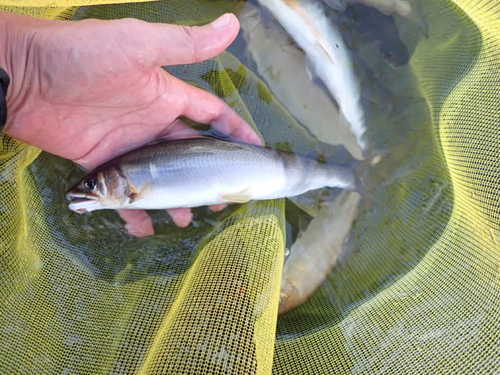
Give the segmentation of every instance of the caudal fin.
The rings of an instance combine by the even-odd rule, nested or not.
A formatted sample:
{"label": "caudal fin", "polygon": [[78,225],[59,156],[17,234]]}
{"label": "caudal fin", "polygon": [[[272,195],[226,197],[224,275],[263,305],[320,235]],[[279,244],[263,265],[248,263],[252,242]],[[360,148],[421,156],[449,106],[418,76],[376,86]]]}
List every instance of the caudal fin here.
{"label": "caudal fin", "polygon": [[368,156],[365,160],[357,161],[352,162],[352,167],[356,176],[357,180],[357,184],[354,190],[355,191],[362,195],[369,195],[371,190],[375,187],[377,183],[377,179],[373,180],[372,177],[375,173],[376,176],[377,165],[382,161],[383,157],[382,153],[376,152],[370,152]]}

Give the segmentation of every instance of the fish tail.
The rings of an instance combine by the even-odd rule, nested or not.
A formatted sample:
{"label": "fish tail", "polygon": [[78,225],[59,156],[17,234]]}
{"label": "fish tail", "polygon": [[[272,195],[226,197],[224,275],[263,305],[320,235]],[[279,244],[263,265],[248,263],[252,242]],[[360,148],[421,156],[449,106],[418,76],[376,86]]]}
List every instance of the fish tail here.
{"label": "fish tail", "polygon": [[378,166],[380,162],[384,159],[384,152],[376,151],[372,151],[366,159],[362,160],[354,160],[351,164],[357,179],[354,190],[360,194],[373,200],[373,196],[371,193],[373,189],[379,186],[380,182],[383,177],[378,171],[379,167]]}
{"label": "fish tail", "polygon": [[367,189],[362,180],[359,176],[356,176],[356,180],[355,186],[353,190],[362,196],[368,195],[367,194]]}
{"label": "fish tail", "polygon": [[357,161],[352,162],[351,167],[353,174],[353,183],[350,190],[354,191],[358,193],[363,196],[366,195],[367,191],[366,187],[361,177],[359,172],[363,167],[363,162],[361,161],[355,160]]}

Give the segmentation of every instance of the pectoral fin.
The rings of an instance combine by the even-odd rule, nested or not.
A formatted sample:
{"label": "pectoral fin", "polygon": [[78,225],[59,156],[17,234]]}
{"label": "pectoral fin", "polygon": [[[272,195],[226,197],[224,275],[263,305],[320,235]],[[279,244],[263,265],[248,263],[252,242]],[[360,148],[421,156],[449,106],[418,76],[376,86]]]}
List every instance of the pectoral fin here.
{"label": "pectoral fin", "polygon": [[[333,65],[335,65],[335,62],[328,50],[329,48],[321,41],[319,41],[317,42],[318,50],[325,60],[329,62]],[[338,44],[334,44],[330,47],[336,49],[340,48],[340,45]]]}
{"label": "pectoral fin", "polygon": [[[316,78],[320,78],[317,72],[316,64],[313,59],[306,55],[306,66],[305,68],[310,80],[314,82]],[[326,47],[320,42],[316,42],[315,45],[319,55],[321,55],[321,59],[326,63],[335,65],[334,61],[328,52]]]}
{"label": "pectoral fin", "polygon": [[151,189],[151,180],[150,180],[145,183],[145,184],[139,191],[134,187],[132,187],[133,191],[131,195],[129,195],[129,203],[132,203],[143,198],[148,194]]}
{"label": "pectoral fin", "polygon": [[314,63],[310,58],[306,56],[306,64],[305,69],[308,76],[311,81],[314,82],[314,81],[317,77],[316,70],[314,64]]}
{"label": "pectoral fin", "polygon": [[220,194],[221,199],[229,203],[245,203],[251,200],[250,188],[247,188],[243,190],[238,192],[232,193]]}

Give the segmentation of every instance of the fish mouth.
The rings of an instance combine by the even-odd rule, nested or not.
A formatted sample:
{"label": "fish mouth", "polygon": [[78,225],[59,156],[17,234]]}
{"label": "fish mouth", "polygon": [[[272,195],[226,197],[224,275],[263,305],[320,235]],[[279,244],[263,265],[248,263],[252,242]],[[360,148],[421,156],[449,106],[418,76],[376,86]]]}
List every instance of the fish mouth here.
{"label": "fish mouth", "polygon": [[95,194],[82,192],[77,192],[73,191],[66,194],[66,198],[71,201],[69,205],[69,209],[78,213],[90,212],[97,209],[101,208],[101,205],[99,201],[99,197]]}
{"label": "fish mouth", "polygon": [[75,191],[71,191],[66,194],[66,199],[70,200],[70,201],[74,199],[75,198],[84,198],[90,200],[97,200],[99,199],[97,195],[92,193],[83,192]]}
{"label": "fish mouth", "polygon": [[408,61],[387,61],[387,62],[391,67],[392,69],[397,70],[401,69],[404,66],[408,64]]}

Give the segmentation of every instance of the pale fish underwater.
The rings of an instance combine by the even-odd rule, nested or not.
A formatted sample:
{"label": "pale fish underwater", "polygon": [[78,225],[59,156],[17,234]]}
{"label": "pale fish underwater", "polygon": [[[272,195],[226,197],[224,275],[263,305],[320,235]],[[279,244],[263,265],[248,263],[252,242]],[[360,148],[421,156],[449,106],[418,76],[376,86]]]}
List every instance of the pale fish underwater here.
{"label": "pale fish underwater", "polygon": [[67,198],[72,200],[69,206],[72,211],[87,212],[104,209],[163,209],[187,207],[195,207],[225,203],[242,203],[252,200],[263,200],[297,196],[311,190],[327,187],[337,187],[353,190],[362,191],[361,184],[352,165],[340,165],[321,163],[312,158],[264,147],[204,138],[189,139],[156,143],[120,156],[95,169],[67,193]]}
{"label": "pale fish underwater", "polygon": [[359,145],[364,154],[368,153],[369,143],[366,134],[365,114],[360,101],[361,97],[360,85],[353,69],[350,52],[345,44],[340,32],[327,16],[325,12],[325,6],[321,1],[307,0],[259,0],[262,5],[266,7],[306,53],[308,64],[308,70],[311,75],[316,75],[325,85],[338,104],[342,113],[350,125],[351,131],[356,137]]}
{"label": "pale fish underwater", "polygon": [[246,43],[246,51],[255,63],[259,73],[264,79],[277,99],[283,104],[298,121],[306,127],[321,141],[334,145],[343,145],[355,159],[362,159],[363,157],[355,136],[350,132],[349,124],[341,114],[335,102],[317,85],[311,80],[305,69],[306,63],[306,56],[304,52],[293,45],[291,38],[283,28],[271,22],[267,23],[258,9],[246,3],[244,11],[238,16]]}
{"label": "pale fish underwater", "polygon": [[320,286],[332,271],[338,260],[357,214],[358,206],[361,196],[355,192],[343,191],[331,202],[325,202],[316,217],[312,220],[307,228],[297,239],[290,249],[290,254],[284,265],[280,295],[279,315],[285,313],[300,305],[308,299]]}
{"label": "pale fish underwater", "polygon": [[419,0],[321,0],[325,3],[329,5],[332,9],[344,11],[349,5],[354,6],[365,5],[363,6],[372,7],[384,15],[389,16],[395,15],[396,16],[401,16],[419,24],[424,35],[428,36],[428,26],[424,18],[420,13],[419,4]]}
{"label": "pale fish underwater", "polygon": [[381,12],[387,15],[394,14],[404,16],[408,16],[412,11],[412,6],[410,2],[406,0],[324,0],[324,2],[330,6],[335,9],[341,10],[345,9],[345,8],[348,3],[359,3],[376,8]]}
{"label": "pale fish underwater", "polygon": [[377,47],[379,55],[393,68],[396,69],[408,64],[410,56],[407,48],[402,41],[393,15],[384,15],[375,8],[359,4],[353,4],[346,8],[344,12],[329,11],[329,15],[333,17],[336,23],[342,31],[343,36],[348,46],[351,50],[357,50],[363,45],[374,43]]}

